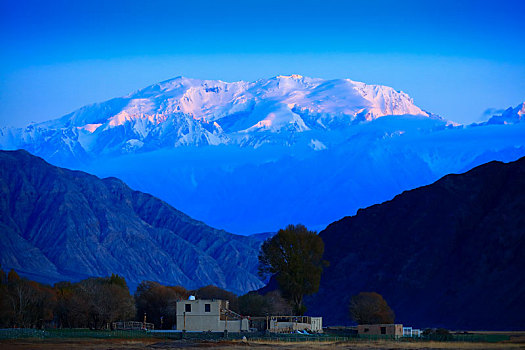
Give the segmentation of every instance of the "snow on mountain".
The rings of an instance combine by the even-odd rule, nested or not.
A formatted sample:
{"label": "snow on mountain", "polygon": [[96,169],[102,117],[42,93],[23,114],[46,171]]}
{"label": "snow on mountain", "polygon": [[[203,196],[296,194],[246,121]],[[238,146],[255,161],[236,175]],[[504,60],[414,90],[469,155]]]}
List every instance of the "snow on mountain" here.
{"label": "snow on mountain", "polygon": [[525,102],[524,102],[514,108],[510,107],[501,114],[503,115],[496,115],[490,118],[487,123],[490,124],[513,124],[521,122],[525,120]]}
{"label": "snow on mountain", "polygon": [[0,128],[0,149],[25,149],[55,165],[82,170],[104,177],[113,176],[121,179],[135,189],[155,195],[184,212],[213,226],[237,233],[273,232],[290,223],[301,222],[314,229],[322,229],[325,225],[346,215],[351,215],[361,208],[384,201],[405,190],[428,184],[449,173],[466,171],[475,166],[492,160],[511,161],[525,155],[525,123],[521,123],[524,109],[523,104],[482,125],[461,126],[418,108],[408,95],[385,86],[367,84],[346,79],[328,80],[292,75],[247,82],[228,82],[180,77],[149,86],[125,96],[83,107],[61,118],[19,129]]}
{"label": "snow on mountain", "polygon": [[[364,121],[370,121],[386,115],[417,115],[431,117],[428,113],[416,106],[408,95],[385,86],[371,85],[346,79],[327,80],[291,75],[258,80],[254,82],[229,82],[192,79],[180,77],[155,84],[122,97],[83,107],[59,119],[29,126],[25,129],[3,130],[0,136],[0,145],[4,148],[13,149],[36,144],[57,143],[69,149],[72,157],[84,156],[82,150],[92,155],[103,154],[122,154],[139,152],[166,147],[170,148],[187,145],[205,145],[236,144],[256,147],[269,142],[293,143],[293,135],[312,130],[331,130]],[[267,134],[285,134],[274,139]]]}
{"label": "snow on mountain", "polygon": [[[386,115],[401,115],[406,114],[429,115],[413,104],[412,98],[402,92],[397,92],[390,87],[366,84],[345,79],[327,80],[291,75],[258,80],[250,83],[241,81],[230,83],[220,81],[191,79],[180,77],[147,87],[127,96],[128,103],[121,112],[110,118],[112,127],[136,119],[146,119],[158,123],[165,121],[161,116],[184,114],[191,116],[198,121],[224,123],[228,132],[239,132],[264,128],[276,131],[295,123],[297,131],[309,130],[304,121],[294,110],[305,112],[310,116],[333,115],[343,116],[350,122],[360,114],[369,120]],[[235,118],[226,118],[235,114]]]}

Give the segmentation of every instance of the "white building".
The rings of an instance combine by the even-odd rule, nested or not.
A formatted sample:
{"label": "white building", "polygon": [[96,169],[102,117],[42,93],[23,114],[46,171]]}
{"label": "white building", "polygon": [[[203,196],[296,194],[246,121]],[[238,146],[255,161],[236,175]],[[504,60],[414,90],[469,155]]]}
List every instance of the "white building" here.
{"label": "white building", "polygon": [[406,337],[420,337],[421,335],[421,330],[419,329],[414,329],[411,327],[403,327],[403,336]]}
{"label": "white building", "polygon": [[190,296],[191,299],[177,302],[176,307],[177,330],[181,330],[193,332],[204,332],[208,331],[215,332],[223,332],[226,330],[229,332],[249,331],[249,320],[229,310],[229,302],[226,300],[196,300]]}
{"label": "white building", "polygon": [[319,333],[323,333],[322,324],[322,317],[298,316],[270,316],[269,319],[268,329],[271,332],[281,333],[286,332],[286,333],[298,331],[305,331]]}

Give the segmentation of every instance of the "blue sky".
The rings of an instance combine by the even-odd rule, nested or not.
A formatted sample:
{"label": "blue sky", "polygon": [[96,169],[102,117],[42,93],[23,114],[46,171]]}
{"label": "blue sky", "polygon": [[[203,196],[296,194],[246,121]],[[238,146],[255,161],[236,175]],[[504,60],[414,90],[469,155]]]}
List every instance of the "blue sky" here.
{"label": "blue sky", "polygon": [[32,121],[42,121],[58,117],[86,104],[119,96],[159,81],[181,75],[198,78],[233,80],[251,80],[292,73],[324,78],[345,78],[390,86],[409,93],[420,107],[455,121],[466,123],[481,120],[486,109],[514,106],[525,100],[525,27],[521,16],[525,11],[525,1],[329,1],[135,1],[26,1],[0,0],[0,126],[9,125],[22,126]]}

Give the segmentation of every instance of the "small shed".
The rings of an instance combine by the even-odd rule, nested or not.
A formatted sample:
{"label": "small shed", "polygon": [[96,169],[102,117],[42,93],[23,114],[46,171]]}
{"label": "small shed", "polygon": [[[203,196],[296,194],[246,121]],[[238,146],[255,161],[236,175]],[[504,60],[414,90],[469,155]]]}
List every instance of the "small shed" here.
{"label": "small shed", "polygon": [[358,325],[358,334],[361,336],[391,336],[397,338],[403,336],[403,324],[373,324],[369,325]]}
{"label": "small shed", "polygon": [[415,329],[411,327],[403,327],[403,336],[406,337],[420,337],[421,335],[421,330],[419,329]]}

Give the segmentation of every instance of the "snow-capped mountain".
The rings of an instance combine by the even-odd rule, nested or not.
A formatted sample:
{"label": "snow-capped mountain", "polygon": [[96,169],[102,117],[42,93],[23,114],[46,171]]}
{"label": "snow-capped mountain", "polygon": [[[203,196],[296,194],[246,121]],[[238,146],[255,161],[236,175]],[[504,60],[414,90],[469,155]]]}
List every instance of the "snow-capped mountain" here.
{"label": "snow-capped mountain", "polygon": [[291,75],[258,80],[254,82],[228,82],[191,79],[180,77],[147,87],[123,97],[83,107],[61,118],[19,129],[0,128],[0,149],[25,149],[55,165],[82,170],[102,177],[113,176],[121,179],[133,188],[154,195],[193,217],[213,226],[237,233],[274,232],[287,224],[300,222],[313,229],[322,229],[327,224],[344,216],[354,214],[358,209],[390,199],[402,191],[429,184],[449,173],[462,172],[492,160],[511,161],[525,155],[525,123],[521,123],[524,105],[509,109],[501,116],[479,125],[461,126],[423,110],[406,94],[385,86],[367,84],[345,79],[327,80]]}
{"label": "snow-capped mountain", "polygon": [[496,115],[490,118],[487,123],[490,124],[513,124],[525,121],[525,102],[514,108],[510,107],[504,111],[501,115]]}
{"label": "snow-capped mountain", "polygon": [[[385,86],[371,85],[346,79],[327,80],[291,75],[249,82],[242,81],[230,83],[220,81],[191,79],[180,77],[153,85],[125,96],[81,108],[59,119],[29,126],[24,129],[3,129],[0,143],[4,149],[37,145],[45,154],[43,147],[50,143],[51,148],[69,149],[71,155],[82,158],[86,154],[123,154],[184,145],[208,145],[231,144],[258,146],[264,143],[292,143],[295,134],[313,130],[333,130],[359,122],[373,120],[386,115],[416,115],[431,117],[428,113],[416,106],[408,95]],[[318,149],[324,147],[313,140],[312,147]],[[279,138],[270,136],[279,133]]]}

